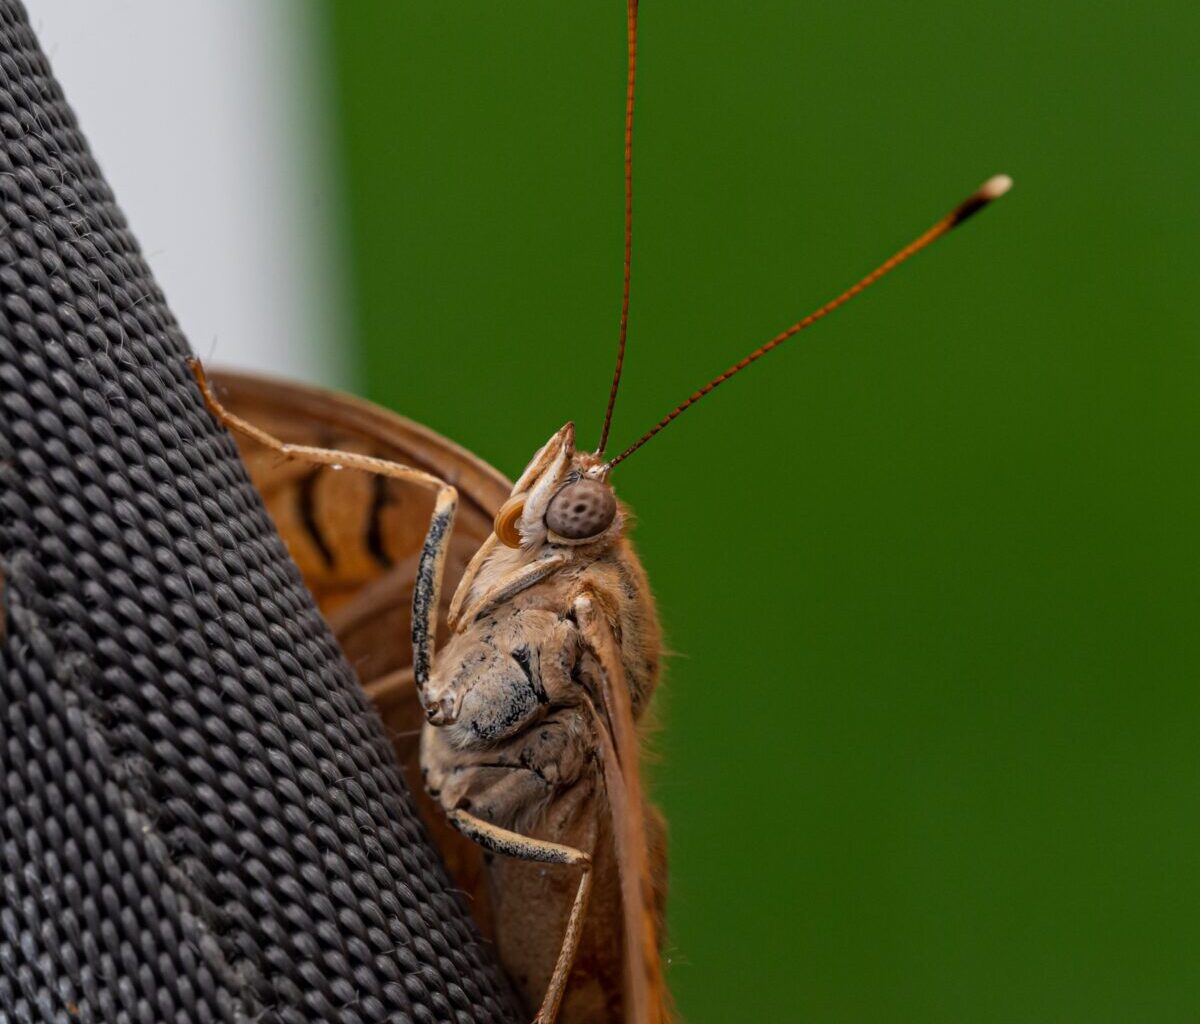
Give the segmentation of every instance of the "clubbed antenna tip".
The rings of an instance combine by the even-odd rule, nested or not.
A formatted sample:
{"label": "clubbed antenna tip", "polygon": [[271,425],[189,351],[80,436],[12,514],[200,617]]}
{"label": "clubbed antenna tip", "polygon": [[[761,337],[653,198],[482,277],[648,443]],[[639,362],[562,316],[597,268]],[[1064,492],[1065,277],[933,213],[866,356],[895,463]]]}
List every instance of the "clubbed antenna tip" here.
{"label": "clubbed antenna tip", "polygon": [[978,190],[960,204],[950,215],[951,227],[957,226],[979,211],[991,202],[1005,194],[1012,186],[1013,182],[1011,177],[1005,174],[998,174],[985,181]]}
{"label": "clubbed antenna tip", "polygon": [[1008,174],[998,174],[989,179],[980,187],[980,192],[985,194],[989,201],[998,198],[1010,190],[1013,184],[1013,180]]}

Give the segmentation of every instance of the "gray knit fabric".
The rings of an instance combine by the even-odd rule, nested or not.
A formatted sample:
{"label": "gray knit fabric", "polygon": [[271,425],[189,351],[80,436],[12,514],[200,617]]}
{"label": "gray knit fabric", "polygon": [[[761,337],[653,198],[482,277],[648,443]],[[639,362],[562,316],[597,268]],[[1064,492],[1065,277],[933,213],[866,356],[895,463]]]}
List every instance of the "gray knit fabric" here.
{"label": "gray knit fabric", "polygon": [[508,989],[450,886],[411,807],[382,730],[275,533],[227,435],[207,416],[184,362],[187,347],[91,155],[18,3],[0,0],[0,563],[5,633],[0,651],[0,1021],[263,1022],[494,1021],[511,1019]]}

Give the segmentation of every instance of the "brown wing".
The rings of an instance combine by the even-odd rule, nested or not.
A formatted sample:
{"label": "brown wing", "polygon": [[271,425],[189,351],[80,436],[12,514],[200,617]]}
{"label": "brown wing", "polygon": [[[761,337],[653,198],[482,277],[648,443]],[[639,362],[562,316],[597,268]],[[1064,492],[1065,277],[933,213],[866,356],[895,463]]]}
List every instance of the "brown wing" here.
{"label": "brown wing", "polygon": [[598,707],[594,708],[620,883],[624,939],[626,1020],[640,1024],[665,1024],[671,1017],[670,999],[662,974],[659,944],[665,874],[665,847],[661,816],[645,799],[641,788],[638,734],[617,641],[597,602],[587,600],[577,606],[579,623],[589,650],[598,662]]}
{"label": "brown wing", "polygon": [[[416,563],[433,507],[433,495],[421,487],[379,477],[283,460],[251,440],[236,438],[252,478],[302,575],[382,718],[424,818],[458,885],[472,897],[472,909],[485,931],[491,933],[480,850],[449,827],[421,786],[417,757],[420,728],[424,720],[412,683],[411,610]],[[350,396],[268,378],[224,371],[211,377],[226,408],[285,441],[368,454],[421,469],[457,485],[460,504],[446,565],[439,627],[444,639],[446,606],[471,555],[491,533],[494,512],[510,493],[511,485],[500,473],[458,446],[412,421]]]}

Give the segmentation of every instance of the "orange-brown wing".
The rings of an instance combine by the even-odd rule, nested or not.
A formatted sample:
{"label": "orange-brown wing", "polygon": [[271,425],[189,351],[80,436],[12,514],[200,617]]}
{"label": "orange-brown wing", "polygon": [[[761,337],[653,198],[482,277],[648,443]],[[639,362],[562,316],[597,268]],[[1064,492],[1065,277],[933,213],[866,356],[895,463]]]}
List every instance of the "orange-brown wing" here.
{"label": "orange-brown wing", "polygon": [[[273,520],[346,655],[380,713],[423,816],[458,885],[472,896],[472,909],[486,931],[490,931],[482,860],[478,848],[449,827],[421,786],[417,761],[419,732],[424,719],[412,682],[411,611],[416,564],[433,506],[433,495],[426,489],[395,480],[286,460],[239,435],[240,452]],[[413,466],[457,485],[460,503],[446,564],[439,632],[445,635],[445,616],[449,601],[472,554],[491,533],[494,512],[509,494],[511,485],[499,472],[439,435],[404,418],[350,396],[268,378],[225,371],[211,375],[219,396],[228,409],[287,442],[363,453]]]}
{"label": "orange-brown wing", "polygon": [[576,603],[577,616],[586,644],[598,664],[598,707],[594,708],[620,882],[624,936],[626,1021],[639,1023],[664,1024],[671,1018],[670,999],[662,974],[659,941],[665,880],[665,838],[659,813],[647,803],[642,792],[639,766],[640,744],[617,641],[598,604],[586,596]]}
{"label": "orange-brown wing", "polygon": [[[406,615],[402,601],[404,580],[413,578],[414,559],[423,544],[434,496],[423,487],[381,477],[285,460],[240,435],[237,442],[253,479],[322,611],[330,618],[354,600],[360,606],[339,625],[350,659],[367,658],[366,668],[357,664],[365,681],[399,666],[373,664],[378,655],[371,623],[382,615],[387,616],[389,632],[395,628],[394,610]],[[457,486],[460,497],[454,536],[457,551],[451,551],[443,593],[448,602],[467,559],[491,533],[493,513],[507,497],[512,485],[502,475],[475,456],[432,431],[377,406],[343,394],[252,375],[223,371],[211,375],[222,401],[232,411],[288,442],[366,453],[424,470]],[[394,652],[407,664],[411,653],[404,644]]]}

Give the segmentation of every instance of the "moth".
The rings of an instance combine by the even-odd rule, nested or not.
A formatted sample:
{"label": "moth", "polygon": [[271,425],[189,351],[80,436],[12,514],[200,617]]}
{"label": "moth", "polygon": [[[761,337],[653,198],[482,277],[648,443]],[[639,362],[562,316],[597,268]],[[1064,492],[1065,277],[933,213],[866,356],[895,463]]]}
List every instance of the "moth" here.
{"label": "moth", "polygon": [[626,346],[632,242],[632,157],[637,1],[627,4],[628,62],[625,129],[625,234],[623,286],[615,372],[596,448],[580,447],[571,422],[550,435],[512,485],[474,457],[415,424],[351,399],[253,378],[224,377],[220,397],[197,362],[192,365],[211,413],[241,436],[250,469],[296,560],[397,740],[397,750],[423,797],[428,821],[515,985],[538,1021],[664,1022],[672,1015],[660,961],[666,868],[664,823],[641,790],[638,732],[659,680],[660,629],[645,573],[627,535],[628,511],[613,492],[612,472],[689,407],[762,356],[839,307],[1009,189],[1008,177],[995,176],[938,222],[839,296],[775,336],[692,394],[617,456],[606,454]]}

